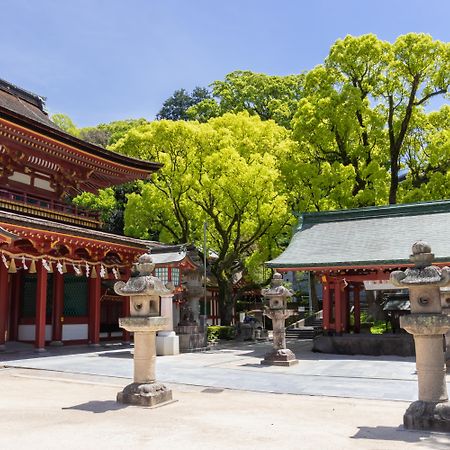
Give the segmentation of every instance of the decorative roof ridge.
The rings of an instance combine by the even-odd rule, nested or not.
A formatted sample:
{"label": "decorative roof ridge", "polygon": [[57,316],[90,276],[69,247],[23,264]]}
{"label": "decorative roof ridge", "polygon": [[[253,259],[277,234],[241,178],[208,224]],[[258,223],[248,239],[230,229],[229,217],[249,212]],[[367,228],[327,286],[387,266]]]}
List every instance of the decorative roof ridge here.
{"label": "decorative roof ridge", "polygon": [[325,223],[378,218],[385,218],[403,216],[410,216],[439,213],[450,212],[450,200],[441,200],[439,201],[433,201],[391,205],[375,206],[342,210],[336,210],[319,212],[303,213],[300,218],[300,224],[297,228],[297,232],[310,225]]}
{"label": "decorative roof ridge", "polygon": [[25,101],[39,108],[43,113],[47,114],[45,109],[45,105],[46,97],[41,96],[32,92],[22,88],[1,78],[0,79],[0,89]]}

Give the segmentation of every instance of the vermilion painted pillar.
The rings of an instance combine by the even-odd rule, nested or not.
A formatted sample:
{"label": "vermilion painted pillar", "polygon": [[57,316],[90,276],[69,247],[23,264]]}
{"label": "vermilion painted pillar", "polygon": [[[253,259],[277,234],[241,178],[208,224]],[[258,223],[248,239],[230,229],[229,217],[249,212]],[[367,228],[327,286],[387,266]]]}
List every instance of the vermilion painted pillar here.
{"label": "vermilion painted pillar", "polygon": [[90,345],[99,345],[100,323],[100,308],[101,286],[101,277],[95,278],[89,278],[89,324],[88,337]]}
{"label": "vermilion painted pillar", "polygon": [[62,344],[63,313],[64,305],[64,279],[63,275],[56,270],[54,274],[53,294],[54,296],[53,300],[52,329],[52,344]]}
{"label": "vermilion painted pillar", "polygon": [[35,335],[35,346],[38,351],[42,351],[45,350],[45,338],[46,316],[47,283],[47,270],[43,266],[41,261],[36,263],[37,273],[36,303]]}
{"label": "vermilion painted pillar", "polygon": [[7,269],[4,264],[0,261],[0,350],[4,349],[6,341],[6,331],[8,315],[9,291],[8,278],[8,274]]}
{"label": "vermilion painted pillar", "polygon": [[354,332],[356,333],[360,333],[361,316],[360,295],[360,286],[358,285],[354,285],[353,291],[354,307]]}
{"label": "vermilion painted pillar", "polygon": [[343,304],[342,293],[341,289],[342,285],[340,281],[337,281],[334,285],[334,289],[335,297],[334,295],[335,303],[335,329],[337,334],[342,333],[343,329]]}
{"label": "vermilion painted pillar", "polygon": [[330,294],[330,286],[328,282],[324,282],[322,285],[322,299],[323,321],[323,327],[324,331],[328,331],[330,328],[331,309]]}
{"label": "vermilion painted pillar", "polygon": [[[122,311],[123,317],[129,317],[130,315],[130,301],[129,297],[124,297],[123,300]],[[130,341],[130,332],[126,331],[127,330],[123,329],[123,336],[122,338],[125,343],[129,343]],[[131,274],[131,270],[127,268],[126,273],[126,281],[130,278]]]}

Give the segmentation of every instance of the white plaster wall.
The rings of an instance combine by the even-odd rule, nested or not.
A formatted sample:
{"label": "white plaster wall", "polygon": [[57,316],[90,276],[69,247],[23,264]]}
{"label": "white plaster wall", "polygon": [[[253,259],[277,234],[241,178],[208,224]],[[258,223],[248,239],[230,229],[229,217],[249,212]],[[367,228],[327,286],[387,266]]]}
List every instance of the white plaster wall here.
{"label": "white plaster wall", "polygon": [[62,332],[62,341],[75,340],[79,340],[88,339],[88,324],[64,324]]}
{"label": "white plaster wall", "polygon": [[[35,325],[19,325],[18,330],[18,337],[19,341],[34,341],[36,336],[35,335]],[[46,325],[45,332],[45,340],[49,341],[51,338],[52,330],[52,326],[50,325]]]}

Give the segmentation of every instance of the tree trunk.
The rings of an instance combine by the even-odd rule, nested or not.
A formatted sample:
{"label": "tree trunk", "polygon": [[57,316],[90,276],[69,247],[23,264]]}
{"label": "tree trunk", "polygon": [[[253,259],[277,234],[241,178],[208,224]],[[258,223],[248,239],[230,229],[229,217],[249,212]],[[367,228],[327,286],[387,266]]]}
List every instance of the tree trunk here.
{"label": "tree trunk", "polygon": [[233,307],[232,286],[232,282],[226,278],[222,276],[216,276],[219,290],[219,299],[218,297],[219,305],[219,312],[221,323],[221,325],[231,325],[233,318]]}

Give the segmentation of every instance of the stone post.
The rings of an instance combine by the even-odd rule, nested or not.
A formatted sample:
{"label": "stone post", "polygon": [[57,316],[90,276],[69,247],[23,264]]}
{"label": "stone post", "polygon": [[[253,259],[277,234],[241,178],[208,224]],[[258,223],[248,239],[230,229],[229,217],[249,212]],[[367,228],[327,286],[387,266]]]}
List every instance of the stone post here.
{"label": "stone post", "polygon": [[161,316],[167,318],[168,322],[164,329],[160,331],[158,331],[156,339],[156,347],[157,355],[163,356],[164,355],[175,355],[179,354],[179,338],[174,331],[173,320],[173,293],[168,293],[170,294],[161,296]]}
{"label": "stone post", "polygon": [[450,431],[450,412],[445,375],[445,357],[443,347],[443,336],[450,328],[450,318],[442,313],[440,287],[450,285],[450,269],[446,267],[441,269],[431,265],[434,256],[429,245],[421,241],[413,244],[410,259],[415,266],[405,271],[396,271],[391,274],[391,282],[400,287],[409,289],[411,308],[411,314],[400,318],[400,326],[413,335],[415,342],[417,375],[418,373],[419,400],[412,403],[404,414],[404,428],[440,431]]}
{"label": "stone post", "polygon": [[265,355],[264,359],[260,364],[267,365],[290,366],[298,363],[294,353],[290,350],[286,348],[285,319],[293,314],[293,311],[287,309],[287,299],[293,296],[293,292],[281,285],[282,277],[280,273],[275,273],[272,280],[271,288],[262,290],[263,296],[269,300],[269,305],[265,307],[264,315],[272,319],[273,329],[273,349]]}
{"label": "stone post", "polygon": [[164,285],[160,279],[151,275],[154,265],[149,254],[145,254],[140,257],[136,266],[136,276],[132,277],[125,283],[120,281],[115,284],[114,289],[117,295],[128,296],[130,300],[130,317],[119,318],[119,325],[127,331],[134,333],[134,371],[133,382],[117,394],[117,401],[128,404],[151,407],[172,401],[172,392],[160,383],[156,382],[155,372],[156,356],[156,332],[167,328],[169,324],[169,318],[160,316],[160,298],[169,296],[170,290]]}

